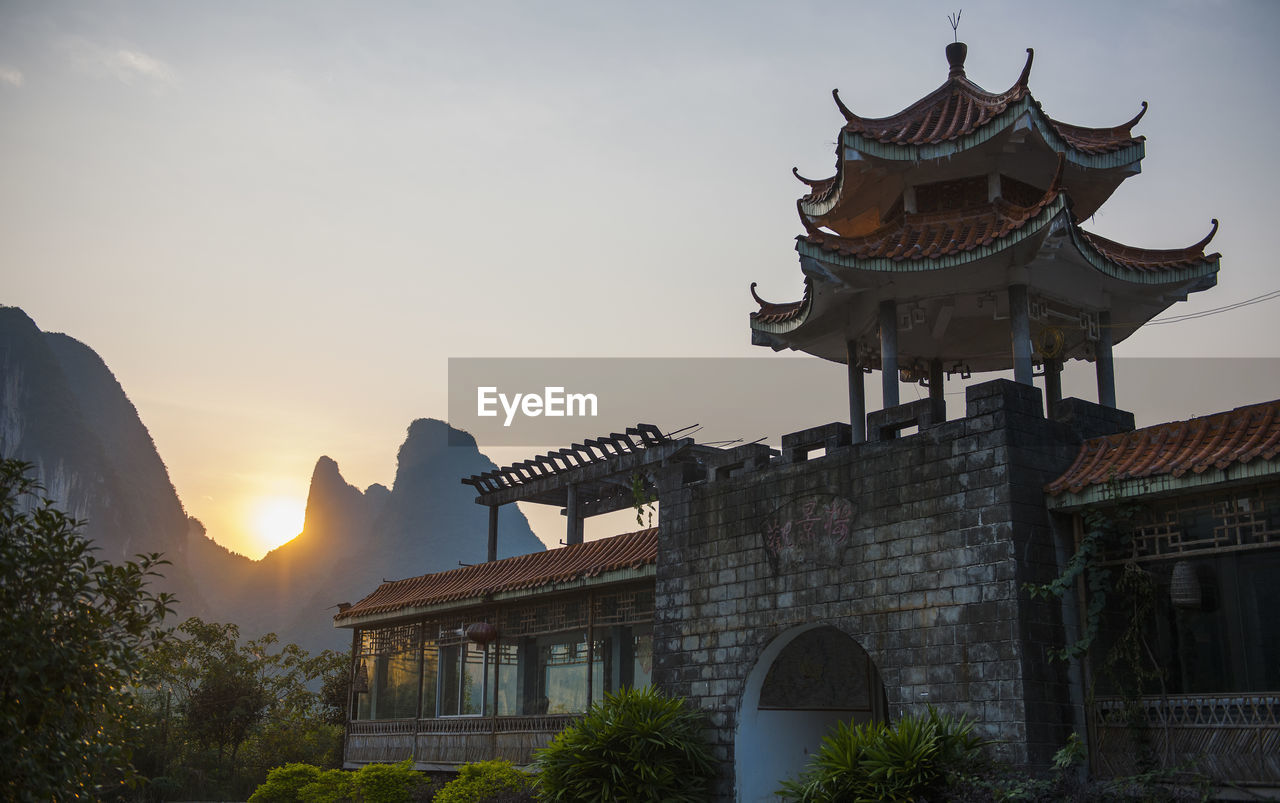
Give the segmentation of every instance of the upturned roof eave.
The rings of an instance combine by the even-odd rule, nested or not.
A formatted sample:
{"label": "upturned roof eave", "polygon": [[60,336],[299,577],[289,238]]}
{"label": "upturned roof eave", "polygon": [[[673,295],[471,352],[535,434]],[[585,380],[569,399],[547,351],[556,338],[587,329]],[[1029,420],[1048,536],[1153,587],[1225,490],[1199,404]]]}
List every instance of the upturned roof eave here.
{"label": "upturned roof eave", "polygon": [[840,132],[843,145],[842,160],[847,162],[864,160],[869,157],[890,162],[917,162],[950,158],[981,145],[1014,126],[1023,115],[1027,115],[1030,123],[1054,152],[1066,154],[1067,163],[1090,169],[1111,169],[1129,167],[1140,163],[1145,156],[1145,142],[1140,137],[1114,151],[1095,153],[1081,150],[1063,138],[1029,93],[971,132],[940,143],[918,144],[887,143],[846,128]]}
{"label": "upturned roof eave", "polygon": [[1064,490],[1055,494],[1046,492],[1046,507],[1056,512],[1069,513],[1095,506],[1104,506],[1130,500],[1159,498],[1194,491],[1220,490],[1280,477],[1280,460],[1255,460],[1248,463],[1235,463],[1223,468],[1213,467],[1201,473],[1187,473],[1180,476],[1164,473],[1115,480],[1106,484],[1091,484],[1077,491]]}

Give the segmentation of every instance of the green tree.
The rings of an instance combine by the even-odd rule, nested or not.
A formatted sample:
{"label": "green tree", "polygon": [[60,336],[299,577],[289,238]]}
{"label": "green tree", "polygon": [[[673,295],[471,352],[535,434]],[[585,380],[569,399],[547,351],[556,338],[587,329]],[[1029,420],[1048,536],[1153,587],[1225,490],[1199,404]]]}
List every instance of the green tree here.
{"label": "green tree", "polygon": [[145,654],[166,636],[161,624],[173,601],[169,594],[151,592],[147,585],[165,562],[155,553],[118,565],[95,559],[91,543],[80,534],[81,523],[57,508],[30,475],[31,467],[20,461],[0,459],[0,655],[0,757],[0,785],[18,800],[102,799],[138,780],[131,761],[135,734],[133,685]]}
{"label": "green tree", "polygon": [[313,655],[294,644],[281,645],[273,633],[242,643],[237,625],[209,622],[193,617],[179,626],[177,636],[152,653],[147,665],[146,692],[149,743],[145,764],[155,792],[192,797],[237,797],[261,784],[270,768],[294,761],[334,767],[340,759],[342,727],[328,722],[331,713],[321,696],[312,690],[322,678],[344,670],[346,658],[332,650]]}

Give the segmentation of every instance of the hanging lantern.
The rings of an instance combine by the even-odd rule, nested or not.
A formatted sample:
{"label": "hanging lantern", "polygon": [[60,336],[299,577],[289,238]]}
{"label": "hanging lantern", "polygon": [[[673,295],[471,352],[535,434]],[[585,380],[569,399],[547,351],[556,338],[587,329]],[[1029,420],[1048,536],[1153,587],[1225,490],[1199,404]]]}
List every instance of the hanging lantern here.
{"label": "hanging lantern", "polygon": [[1182,560],[1175,564],[1172,571],[1170,590],[1171,602],[1175,607],[1189,609],[1200,609],[1203,604],[1203,591],[1194,566],[1190,561]]}
{"label": "hanging lantern", "polygon": [[486,645],[492,642],[497,638],[498,634],[497,628],[493,624],[486,622],[479,622],[469,625],[466,629],[466,637],[472,641],[482,645]]}
{"label": "hanging lantern", "polygon": [[368,692],[369,688],[368,670],[365,661],[361,660],[353,684],[353,693],[360,694]]}

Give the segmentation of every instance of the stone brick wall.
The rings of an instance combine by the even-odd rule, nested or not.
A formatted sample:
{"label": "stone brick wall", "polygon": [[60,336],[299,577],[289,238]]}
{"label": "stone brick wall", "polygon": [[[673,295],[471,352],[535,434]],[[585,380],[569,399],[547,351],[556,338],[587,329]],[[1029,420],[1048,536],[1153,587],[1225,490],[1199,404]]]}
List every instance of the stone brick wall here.
{"label": "stone brick wall", "polygon": [[[701,707],[710,717],[715,754],[722,763],[717,799],[733,799],[734,740],[747,677],[770,642],[793,626],[815,622],[830,624],[857,640],[878,666],[892,719],[927,704],[975,717],[984,736],[1000,741],[1002,757],[1017,764],[1044,764],[1072,728],[1064,667],[1047,659],[1047,648],[1063,641],[1059,606],[1030,601],[1021,584],[1044,581],[1057,573],[1052,526],[1040,488],[1069,465],[1082,438],[1132,427],[1132,416],[1069,399],[1058,412],[1066,421],[1045,420],[1039,390],[1001,379],[968,388],[966,418],[935,424],[924,418],[916,435],[832,448],[812,460],[793,447],[772,461],[750,460],[703,483],[672,487],[663,494],[655,624],[655,682]],[[817,503],[848,513],[839,527],[779,535],[778,521],[792,522]]]}

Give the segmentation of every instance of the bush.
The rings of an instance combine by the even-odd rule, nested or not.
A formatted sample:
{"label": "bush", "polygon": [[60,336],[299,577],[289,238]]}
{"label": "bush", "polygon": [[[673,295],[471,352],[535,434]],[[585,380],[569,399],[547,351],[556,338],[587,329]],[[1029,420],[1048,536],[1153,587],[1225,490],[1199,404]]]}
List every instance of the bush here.
{"label": "bush", "polygon": [[593,705],[583,718],[557,735],[549,746],[535,753],[536,783],[539,799],[549,801],[615,800],[634,801],[703,801],[707,795],[707,786],[715,768],[702,734],[703,718],[677,698],[669,698],[650,687],[641,690],[623,689],[615,694],[606,694],[603,702]]}
{"label": "bush", "polygon": [[297,793],[305,786],[317,780],[322,773],[318,768],[307,764],[293,763],[274,768],[268,772],[265,783],[258,787],[249,798],[249,803],[299,803],[300,799]]}
{"label": "bush", "polygon": [[354,798],[362,803],[411,803],[420,789],[427,784],[426,778],[420,773],[413,770],[413,760],[407,760],[394,764],[367,764],[351,775]]}
{"label": "bush", "polygon": [[533,784],[533,776],[515,768],[509,761],[493,760],[464,765],[460,768],[457,777],[445,785],[435,796],[434,803],[504,803],[532,799],[529,793]]}
{"label": "bush", "polygon": [[300,803],[340,803],[351,800],[354,793],[353,774],[336,769],[332,769],[320,773],[315,779],[298,790],[297,797]]}
{"label": "bush", "polygon": [[842,722],[836,724],[799,779],[783,781],[779,796],[804,803],[830,803],[849,800],[911,801],[920,798],[935,799],[953,779],[976,770],[983,763],[982,750],[983,742],[972,733],[973,721],[939,713],[931,707],[924,717],[903,717],[893,728],[882,722],[853,725]]}

